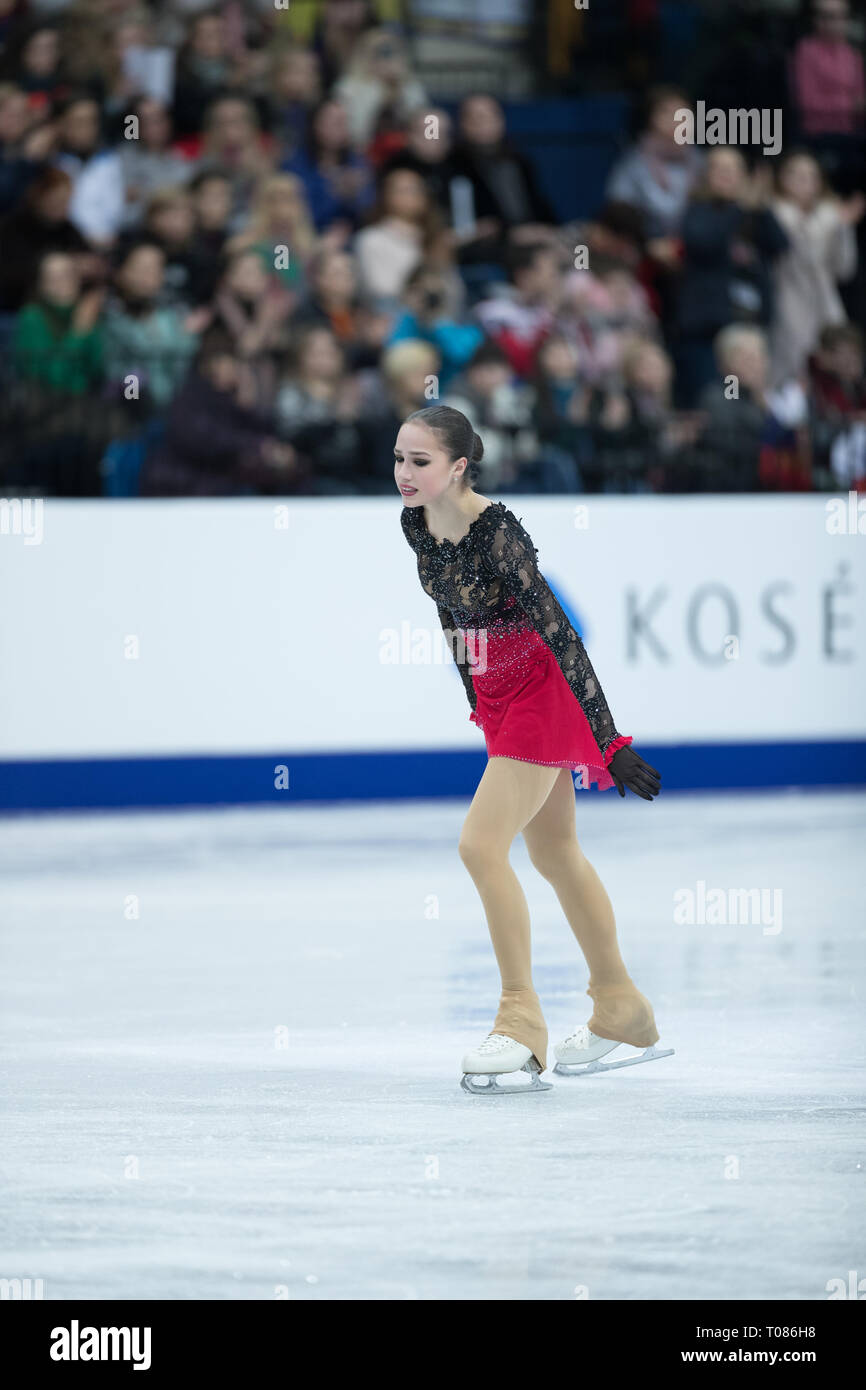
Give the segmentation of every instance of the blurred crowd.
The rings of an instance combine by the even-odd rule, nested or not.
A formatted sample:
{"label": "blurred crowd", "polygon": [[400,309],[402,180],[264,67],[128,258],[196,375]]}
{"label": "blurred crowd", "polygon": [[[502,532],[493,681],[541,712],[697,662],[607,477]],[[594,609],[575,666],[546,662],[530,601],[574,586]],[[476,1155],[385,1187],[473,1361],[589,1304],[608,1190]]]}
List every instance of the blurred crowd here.
{"label": "blurred crowd", "polygon": [[[479,492],[659,492],[866,489],[866,384],[863,335],[864,79],[862,19],[842,0],[744,7],[786,26],[773,80],[744,95],[741,72],[759,85],[761,70],[733,62],[741,35],[734,25],[725,59],[680,87],[624,45],[622,83],[634,116],[590,215],[570,219],[512,133],[500,95],[470,85],[457,100],[444,100],[416,58],[414,10],[436,19],[437,0],[254,0],[205,6],[195,0],[0,0],[0,493],[72,496],[331,495],[393,493],[393,441],[406,414],[437,401],[466,411],[485,444]],[[681,112],[720,92],[743,104],[780,100],[787,132],[778,156],[754,146],[680,144]],[[580,29],[574,5],[526,3],[526,17],[546,31],[536,92],[570,90],[604,32]],[[659,6],[610,0],[610,10],[634,35]],[[574,130],[574,181],[582,179],[580,131]]]}

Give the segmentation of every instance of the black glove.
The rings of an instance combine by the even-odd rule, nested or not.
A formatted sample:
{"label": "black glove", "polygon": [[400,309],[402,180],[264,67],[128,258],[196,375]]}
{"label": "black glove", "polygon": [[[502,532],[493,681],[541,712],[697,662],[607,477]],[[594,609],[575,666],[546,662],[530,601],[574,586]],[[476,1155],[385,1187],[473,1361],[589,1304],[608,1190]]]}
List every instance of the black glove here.
{"label": "black glove", "polygon": [[650,801],[660,792],[660,773],[646,762],[629,746],[624,746],[615,753],[607,767],[621,796],[625,797],[625,785],[634,793]]}

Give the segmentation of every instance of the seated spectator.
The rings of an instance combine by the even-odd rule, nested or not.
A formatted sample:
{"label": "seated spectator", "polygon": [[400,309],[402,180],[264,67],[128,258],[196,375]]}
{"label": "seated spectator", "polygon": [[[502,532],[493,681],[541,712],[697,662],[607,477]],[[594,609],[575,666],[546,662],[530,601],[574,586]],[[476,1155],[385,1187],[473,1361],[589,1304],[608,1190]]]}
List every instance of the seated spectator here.
{"label": "seated spectator", "polygon": [[97,323],[102,301],[101,291],[93,289],[81,295],[81,279],[73,257],[59,252],[50,252],[43,256],[39,266],[35,298],[21,309],[15,323],[12,350],[16,373],[20,378],[32,380],[69,395],[82,395],[95,387],[102,377],[102,339]]}
{"label": "seated spectator", "polygon": [[338,224],[344,237],[358,226],[364,213],[372,204],[375,194],[371,170],[366,160],[352,148],[346,110],[340,103],[329,98],[319,104],[311,115],[305,144],[282,168],[287,172],[297,174],[304,183],[309,208],[317,231],[322,232]]}
{"label": "seated spectator", "polygon": [[183,305],[196,305],[200,264],[194,246],[195,225],[192,198],[186,190],[169,188],[158,192],[149,199],[141,228],[128,230],[118,243],[115,255],[120,255],[124,246],[136,244],[144,238],[159,244],[165,257],[164,298]]}
{"label": "seated spectator", "polygon": [[41,154],[38,137],[33,130],[34,121],[23,90],[11,84],[3,83],[0,87],[0,217],[5,216],[20,203],[28,187],[39,174]]}
{"label": "seated spectator", "polygon": [[190,18],[185,44],[180,47],[177,59],[174,89],[173,122],[178,139],[196,135],[202,130],[202,114],[216,97],[231,87],[241,74],[231,55],[225,21],[219,10],[211,9]]}
{"label": "seated spectator", "polygon": [[460,259],[502,262],[505,252],[507,231],[520,228],[524,240],[540,241],[555,228],[557,219],[551,203],[543,192],[530,162],[507,141],[504,112],[499,101],[487,94],[473,94],[463,99],[459,114],[459,132],[453,153],[454,174],[465,181],[465,209],[461,219],[469,225],[483,221],[493,231],[463,248]]}
{"label": "seated spectator", "polygon": [[435,344],[441,356],[440,391],[447,391],[452,380],[466,365],[484,340],[484,334],[476,323],[462,321],[457,308],[462,298],[459,288],[456,292],[454,282],[433,266],[421,264],[409,275],[402,296],[403,312],[398,315],[388,339],[389,345],[407,338],[427,340]]}
{"label": "seated spectator", "polygon": [[526,379],[532,372],[538,347],[552,330],[563,292],[559,256],[553,248],[543,243],[513,246],[509,249],[506,261],[510,283],[506,291],[476,304],[474,311],[488,337],[503,347],[515,372]]}
{"label": "seated spectator", "polygon": [[234,354],[230,340],[219,330],[212,330],[204,338],[195,363],[168,413],[164,441],[145,461],[140,490],[145,496],[223,496],[306,492],[308,484],[291,446],[275,437],[270,417],[255,410],[253,400],[255,392],[249,367]]}
{"label": "seated spectator", "polygon": [[709,153],[704,181],[698,186],[686,212],[682,228],[684,260],[678,307],[675,355],[680,405],[691,408],[714,373],[714,340],[721,329],[735,320],[769,326],[773,313],[771,270],[774,261],[789,245],[787,237],[766,203],[769,191],[765,171],[759,170],[750,178],[740,149],[714,146]]}
{"label": "seated spectator", "polygon": [[333,87],[333,96],[346,107],[351,142],[376,165],[403,141],[402,129],[411,111],[428,100],[423,84],[412,74],[405,44],[399,35],[383,27],[369,29],[361,35],[343,74]]}
{"label": "seated spectator", "polygon": [[92,246],[108,249],[112,245],[122,224],[125,210],[125,195],[123,167],[119,154],[104,144],[101,126],[102,118],[99,105],[91,96],[72,96],[62,107],[58,122],[58,149],[54,163],[73,178],[73,190],[69,208],[69,217]]}
{"label": "seated spectator", "polygon": [[336,83],[345,71],[363,33],[375,24],[377,18],[373,0],[324,0],[317,15],[311,44],[321,63],[323,87],[328,90]]}
{"label": "seated spectator", "polygon": [[580,353],[574,341],[561,333],[553,332],[540,345],[531,379],[534,392],[533,423],[539,442],[539,453],[544,457],[543,475],[551,476],[558,485],[545,487],[544,491],[575,492],[584,490],[584,474],[592,469],[592,435],[588,425],[588,410],[591,387],[583,373]]}
{"label": "seated spectator", "polygon": [[774,383],[802,374],[823,326],[845,322],[846,315],[836,283],[852,279],[857,267],[857,247],[854,227],[866,208],[866,201],[861,193],[845,201],[833,198],[826,187],[820,166],[809,152],[785,155],[777,171],[777,195],[770,206],[788,239],[788,249],[778,257],[773,266],[775,310],[771,336],[771,353]]}
{"label": "seated spectator", "polygon": [[816,351],[810,363],[812,416],[812,430],[817,466],[823,486],[866,491],[866,376],[864,372],[863,334],[857,326],[848,323],[827,326],[821,333]]}
{"label": "seated spectator", "polygon": [[14,29],[2,57],[3,79],[10,80],[26,94],[29,107],[34,116],[48,116],[53,105],[63,96],[69,79],[63,70],[60,29],[58,24],[50,18],[37,17],[28,23],[20,24]]}
{"label": "seated spectator", "polygon": [[100,383],[102,372],[102,341],[97,322],[103,294],[98,288],[81,293],[81,280],[74,256],[50,251],[39,264],[35,298],[21,309],[15,321],[11,349],[12,381],[5,382],[0,401],[0,469],[4,488],[63,496],[96,496],[100,494],[99,460],[104,446],[101,412],[93,410],[92,398]]}
{"label": "seated spectator", "polygon": [[571,271],[563,279],[561,304],[556,320],[556,328],[572,341],[579,353],[584,377],[594,384],[601,384],[620,373],[623,348],[634,334],[647,338],[658,336],[658,327],[645,291],[626,264],[597,254],[591,258],[592,270]]}
{"label": "seated spectator", "polygon": [[192,173],[189,162],[172,150],[172,130],[169,112],[163,104],[150,98],[143,98],[132,109],[138,120],[138,139],[123,139],[119,145],[126,199],[123,222],[128,227],[139,221],[149,200],[156,192],[183,186]]}
{"label": "seated spectator", "polygon": [[193,247],[197,268],[194,280],[195,289],[190,292],[191,303],[208,303],[212,296],[223,268],[223,253],[228,239],[232,205],[232,193],[231,182],[225,174],[214,170],[203,170],[193,178],[189,185],[194,215]]}
{"label": "seated spectator", "polygon": [[442,403],[459,410],[470,418],[485,447],[478,485],[479,491],[541,491],[537,474],[539,442],[533,419],[534,392],[530,386],[516,379],[507,354],[493,342],[480,344],[462,375],[443,398]]}
{"label": "seated spectator", "polygon": [[20,308],[34,289],[38,267],[43,257],[51,251],[76,255],[80,273],[95,270],[95,260],[84,237],[67,215],[72,194],[72,178],[59,169],[47,168],[28,186],[22,205],[0,223],[0,309],[7,314]]}
{"label": "seated spectator", "polygon": [[363,438],[361,485],[366,493],[389,495],[394,489],[394,441],[405,416],[436,401],[440,363],[439,353],[431,343],[420,340],[405,340],[384,349],[379,370],[361,383],[361,412],[359,418]]}
{"label": "seated spectator", "polygon": [[326,243],[313,259],[309,267],[310,281],[309,291],[293,317],[292,326],[298,330],[312,324],[329,328],[345,353],[346,359],[352,369],[377,367],[381,351],[392,325],[391,315],[378,315],[364,305],[360,297],[356,266],[353,257],[346,252],[333,250]]}
{"label": "seated spectator", "polygon": [[273,141],[261,132],[259,117],[254,103],[244,96],[226,95],[214,101],[205,112],[203,137],[198,147],[191,147],[204,167],[217,170],[229,179],[232,192],[232,209],[228,226],[233,233],[242,230],[248,215],[248,210],[261,180],[273,171],[274,156]]}
{"label": "seated spectator", "polygon": [[262,409],[272,404],[277,382],[277,359],[288,347],[287,320],[295,303],[295,296],[275,279],[259,251],[249,249],[236,251],[230,257],[213,302],[213,323],[224,330],[231,339],[235,355],[252,366],[257,389],[257,403]]}
{"label": "seated spectator", "polygon": [[298,335],[286,378],[277,396],[275,413],[278,435],[290,442],[309,468],[312,491],[317,495],[361,494],[365,490],[361,464],[364,443],[357,423],[360,401],[358,382],[348,373],[344,354],[331,330],[327,326],[308,324]]}
{"label": "seated spectator", "polygon": [[689,98],[681,89],[662,86],[650,89],[647,99],[647,114],[645,130],[636,143],[615,164],[605,185],[605,197],[631,205],[642,212],[649,253],[669,265],[677,259],[676,242],[689,199],[702,172],[705,160],[703,151],[697,146],[677,142],[678,112],[692,107]]}
{"label": "seated spectator", "polygon": [[277,156],[280,162],[286,162],[298,153],[307,139],[311,113],[322,100],[321,66],[317,55],[311,48],[295,47],[277,55],[273,60],[270,93],[270,127],[277,143]]}
{"label": "seated spectator", "polygon": [[[442,109],[424,104],[411,113],[406,124],[404,144],[381,163],[379,175],[380,183],[394,168],[409,169],[422,177],[435,205],[447,220],[456,226],[460,209],[453,206],[451,185],[454,174],[452,155],[452,122],[450,116]],[[488,231],[494,230],[492,221]]]}
{"label": "seated spectator", "polygon": [[131,101],[138,99],[154,101],[164,111],[172,103],[174,88],[175,53],[172,48],[157,42],[155,23],[147,7],[132,0],[132,4],[114,18],[108,21],[103,72],[105,86],[102,99],[104,113],[109,122],[120,122],[132,110]]}
{"label": "seated spectator", "polygon": [[715,344],[720,378],[706,386],[699,401],[706,418],[691,456],[692,486],[696,491],[747,492],[766,490],[800,491],[812,488],[811,459],[806,426],[808,407],[804,393],[795,385],[783,391],[769,391],[769,360],[766,335],[757,327],[732,323],[718,334]]}
{"label": "seated spectator", "polygon": [[[229,251],[250,247],[258,252],[283,288],[300,292],[304,286],[307,265],[315,249],[316,239],[301,180],[294,175],[274,174],[265,178],[257,189],[249,221],[243,230],[231,240]],[[278,257],[278,249],[284,252]]]}
{"label": "seated spectator", "polygon": [[815,0],[813,7],[814,34],[800,39],[793,53],[793,75],[794,99],[802,130],[806,136],[862,133],[866,99],[863,57],[848,40],[849,12],[848,0]]}
{"label": "seated spectator", "polygon": [[160,412],[167,407],[184,377],[205,320],[200,309],[191,314],[163,302],[165,290],[165,254],[155,242],[144,241],[124,249],[113,279],[113,291],[106,305],[103,321],[104,356],[107,381],[122,388],[131,374],[138,379],[139,396]]}
{"label": "seated spectator", "polygon": [[641,473],[653,491],[664,491],[668,489],[679,451],[694,444],[705,421],[699,412],[674,412],[672,408],[673,362],[658,343],[634,337],[622,353],[622,378],[632,421],[637,432],[642,432],[644,455]]}
{"label": "seated spectator", "polygon": [[380,308],[389,312],[397,310],[399,297],[411,273],[427,257],[436,253],[442,238],[443,227],[441,217],[432,204],[429,194],[420,176],[407,169],[396,169],[383,180],[379,199],[366,224],[355,237],[354,248],[362,293]]}

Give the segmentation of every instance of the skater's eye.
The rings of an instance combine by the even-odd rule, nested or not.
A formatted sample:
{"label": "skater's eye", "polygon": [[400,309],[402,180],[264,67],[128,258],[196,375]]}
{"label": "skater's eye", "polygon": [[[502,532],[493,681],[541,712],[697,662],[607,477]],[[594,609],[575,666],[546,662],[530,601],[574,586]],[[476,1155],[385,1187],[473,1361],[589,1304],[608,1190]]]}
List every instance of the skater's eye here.
{"label": "skater's eye", "polygon": [[[430,458],[428,457],[414,455],[411,460],[414,463],[420,466],[424,466],[430,462]],[[395,462],[399,463],[403,461],[403,456],[399,454],[395,454]]]}

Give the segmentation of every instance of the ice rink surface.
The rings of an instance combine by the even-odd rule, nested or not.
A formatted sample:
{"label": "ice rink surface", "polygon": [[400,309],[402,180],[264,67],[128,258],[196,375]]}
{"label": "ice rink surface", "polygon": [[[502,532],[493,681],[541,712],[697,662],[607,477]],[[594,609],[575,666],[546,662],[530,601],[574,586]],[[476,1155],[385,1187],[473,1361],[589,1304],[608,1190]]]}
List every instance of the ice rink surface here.
{"label": "ice rink surface", "polygon": [[[33,817],[0,821],[4,1118],[1,1277],[43,1279],[46,1299],[545,1300],[826,1299],[828,1280],[866,1276],[864,1201],[863,847],[866,840],[866,794],[797,793],[662,798],[652,805],[613,794],[577,793],[578,835],[612,896],[630,974],[652,1001],[667,1059],[605,1075],[553,1080],[556,1089],[539,1095],[474,1098],[459,1090],[460,1057],[492,1028],[500,984],[479,899],[456,850],[467,802]],[[553,1044],[590,1016],[585,964],[551,887],[534,872],[520,838],[511,853],[532,909],[535,974]],[[700,917],[700,882],[711,890],[761,889],[782,915],[727,925],[675,920],[675,904],[691,889]]]}

